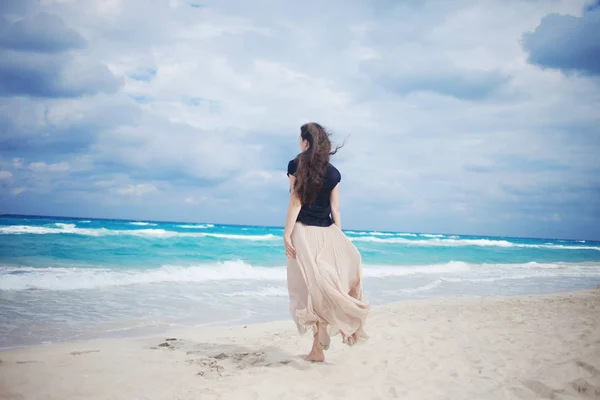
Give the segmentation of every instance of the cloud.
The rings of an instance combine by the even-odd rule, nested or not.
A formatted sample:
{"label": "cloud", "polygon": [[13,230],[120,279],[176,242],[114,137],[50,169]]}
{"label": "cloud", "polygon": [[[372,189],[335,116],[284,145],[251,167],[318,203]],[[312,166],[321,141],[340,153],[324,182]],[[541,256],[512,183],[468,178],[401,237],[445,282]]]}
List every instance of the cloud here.
{"label": "cloud", "polygon": [[11,193],[13,196],[17,196],[24,192],[26,189],[22,187],[17,187],[19,188],[15,188],[11,189]]}
{"label": "cloud", "polygon": [[377,84],[389,91],[404,95],[416,92],[431,92],[466,100],[479,100],[489,98],[498,93],[510,80],[509,76],[498,71],[460,69],[448,62],[428,61],[418,68],[411,62],[409,69],[403,68],[402,64],[385,60],[378,61],[370,60],[365,63],[364,70],[372,76]]}
{"label": "cloud", "polygon": [[31,18],[27,18],[17,21],[0,31],[0,48],[22,51],[28,51],[50,53],[60,52],[72,49],[80,49],[85,47],[86,43],[84,39],[75,31],[67,28],[62,20],[58,16],[41,12]]}
{"label": "cloud", "polygon": [[118,188],[117,192],[122,195],[135,196],[143,196],[157,192],[158,190],[156,186],[152,184],[136,184],[123,186]]}
{"label": "cloud", "polygon": [[0,3],[0,16],[4,15],[11,16],[21,16],[24,14],[35,4],[36,0],[5,0]]}
{"label": "cloud", "polygon": [[23,53],[10,50],[0,51],[0,96],[13,96],[24,95],[36,97],[75,97],[103,92],[104,93],[115,93],[119,88],[122,82],[110,72],[107,67],[96,62],[91,62],[83,57],[74,57],[58,54]]}
{"label": "cloud", "polygon": [[12,163],[13,167],[18,169],[22,167],[23,163],[23,159],[18,157],[16,157],[12,159]]}
{"label": "cloud", "polygon": [[101,187],[110,187],[115,185],[116,183],[116,181],[112,180],[100,180],[102,181],[98,181],[94,182],[94,185]]}
{"label": "cloud", "polygon": [[42,12],[33,16],[17,20],[0,31],[0,96],[27,96],[48,98],[61,97],[76,97],[99,93],[114,93],[122,86],[122,80],[114,76],[110,70],[103,63],[93,60],[78,51],[85,48],[86,42],[77,32],[66,27],[62,19],[56,15]]}
{"label": "cloud", "polygon": [[580,17],[570,15],[550,14],[544,17],[534,31],[524,33],[522,40],[524,49],[528,54],[528,61],[543,68],[557,69],[566,72],[579,72],[585,75],[600,76],[600,9],[597,1],[586,8],[584,14]]}
{"label": "cloud", "polygon": [[13,175],[10,171],[4,170],[0,170],[0,180],[8,180],[12,178],[13,176]]}
{"label": "cloud", "polygon": [[[343,172],[341,191],[345,224],[349,227],[381,229],[538,236],[600,237],[600,211],[597,204],[600,171],[596,160],[599,142],[598,88],[579,75],[548,74],[529,62],[520,41],[524,32],[532,32],[546,15],[581,15],[583,0],[548,0],[501,3],[470,0],[390,2],[331,1],[316,7],[316,3],[220,2],[195,9],[188,1],[44,1],[28,9],[3,14],[10,23],[42,12],[60,17],[66,28],[85,38],[85,48],[69,47],[57,52],[4,49],[0,66],[12,72],[0,78],[0,166],[13,172],[14,187],[24,188],[18,199],[7,198],[6,209],[18,212],[65,214],[76,211],[91,216],[281,225],[289,195],[284,166],[298,151],[297,140],[300,124],[313,119],[333,129],[335,140],[349,142],[332,161]],[[49,165],[68,163],[67,171],[41,174]],[[25,83],[12,80],[17,73],[27,74]],[[45,163],[41,170],[26,168],[33,163]],[[83,64],[90,72],[86,75],[77,74]]]}
{"label": "cloud", "polygon": [[124,129],[135,123],[139,117],[140,111],[133,101],[124,96],[115,97],[111,96],[98,95],[82,99],[41,99],[21,98],[0,100],[0,127],[4,132],[0,139],[0,148],[4,153],[11,154],[17,158],[21,158],[26,155],[50,154],[54,157],[61,154],[83,151],[93,145],[97,140],[97,136],[104,132],[109,132],[117,127]]}
{"label": "cloud", "polygon": [[42,172],[66,172],[71,168],[67,162],[61,162],[53,164],[47,164],[44,162],[34,162],[30,163],[28,167],[30,170]]}

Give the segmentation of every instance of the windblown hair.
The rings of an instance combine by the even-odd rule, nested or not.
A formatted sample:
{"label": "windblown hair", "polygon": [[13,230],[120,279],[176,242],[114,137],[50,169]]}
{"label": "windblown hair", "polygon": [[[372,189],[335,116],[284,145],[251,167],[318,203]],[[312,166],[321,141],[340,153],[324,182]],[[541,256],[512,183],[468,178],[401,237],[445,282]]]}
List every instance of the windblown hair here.
{"label": "windblown hair", "polygon": [[309,142],[309,148],[296,157],[297,167],[295,175],[297,179],[295,183],[294,190],[303,205],[312,205],[316,200],[317,195],[323,184],[325,174],[329,164],[330,156],[335,154],[344,145],[338,145],[332,152],[332,144],[330,140],[330,133],[323,127],[317,123],[312,122],[302,125],[301,130],[301,137]]}

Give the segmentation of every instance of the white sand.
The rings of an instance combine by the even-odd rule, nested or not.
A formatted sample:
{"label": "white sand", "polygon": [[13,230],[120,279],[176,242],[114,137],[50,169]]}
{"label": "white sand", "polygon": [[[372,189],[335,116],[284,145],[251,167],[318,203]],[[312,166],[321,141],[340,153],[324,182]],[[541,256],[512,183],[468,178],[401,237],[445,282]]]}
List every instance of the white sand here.
{"label": "white sand", "polygon": [[[55,345],[10,351],[0,353],[0,399],[130,399],[262,399],[568,399],[600,399],[600,289],[582,292],[534,297],[409,301],[374,308],[366,328],[372,339],[362,345],[347,349],[335,336],[325,364],[309,364],[299,358],[310,346],[310,336],[298,337],[292,320],[251,326],[200,328],[153,338],[119,339]],[[168,347],[157,347],[167,337],[175,337]]]}

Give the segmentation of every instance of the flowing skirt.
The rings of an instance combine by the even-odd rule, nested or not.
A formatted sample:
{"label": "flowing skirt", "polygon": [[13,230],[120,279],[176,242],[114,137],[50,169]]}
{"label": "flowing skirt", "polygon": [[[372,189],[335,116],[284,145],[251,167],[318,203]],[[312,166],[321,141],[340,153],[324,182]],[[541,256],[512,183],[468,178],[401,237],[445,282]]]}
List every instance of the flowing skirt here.
{"label": "flowing skirt", "polygon": [[[287,259],[287,278],[291,315],[297,326],[299,333],[304,334],[310,327],[317,333],[317,324],[326,330],[327,336],[342,335],[344,343],[353,344],[367,338],[364,328],[369,306],[363,295],[361,265],[361,256],[353,244],[335,224],[328,227],[310,226],[296,222],[291,238],[296,251],[296,259]],[[319,332],[320,337],[324,332]]]}

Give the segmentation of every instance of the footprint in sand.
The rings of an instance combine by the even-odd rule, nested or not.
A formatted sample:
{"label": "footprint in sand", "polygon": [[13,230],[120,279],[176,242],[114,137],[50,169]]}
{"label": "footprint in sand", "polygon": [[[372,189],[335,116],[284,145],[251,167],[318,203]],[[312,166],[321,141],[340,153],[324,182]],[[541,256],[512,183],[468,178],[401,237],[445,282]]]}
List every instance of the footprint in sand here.
{"label": "footprint in sand", "polygon": [[[159,344],[158,347],[163,348],[168,348],[172,350],[174,350],[183,346],[183,341],[180,340],[176,338],[167,338],[166,337],[165,342]],[[157,349],[157,347],[151,347],[151,349]]]}
{"label": "footprint in sand", "polygon": [[571,387],[579,393],[586,395],[593,399],[600,399],[600,388],[592,384],[584,379],[581,378],[574,381],[570,382]]}
{"label": "footprint in sand", "polygon": [[583,361],[578,361],[577,360],[576,365],[580,367],[590,374],[594,376],[595,377],[600,375],[600,371],[595,367],[594,366]]}
{"label": "footprint in sand", "polygon": [[600,382],[598,378],[600,378],[600,370],[594,366],[578,359],[574,364],[581,369],[575,380],[565,381],[561,388],[557,389],[552,388],[542,382],[535,380],[530,380],[523,382],[523,385],[535,393],[540,397],[550,399],[562,399],[566,397],[571,398],[574,391],[584,396],[584,398],[596,399],[600,399]]}
{"label": "footprint in sand", "polygon": [[74,356],[78,355],[82,355],[84,354],[100,352],[100,350],[84,350],[82,351],[75,351],[70,353],[70,355],[74,355]]}
{"label": "footprint in sand", "polygon": [[199,359],[191,359],[185,361],[190,365],[197,365],[201,367],[201,370],[197,374],[198,376],[207,377],[222,377],[224,372],[225,368],[218,363],[217,360],[210,358],[203,358]]}
{"label": "footprint in sand", "polygon": [[600,399],[600,371],[594,366],[583,361],[579,360],[575,364],[589,374],[594,382],[599,382],[596,384],[590,383],[587,379],[581,378],[569,382],[572,388],[576,390],[577,392],[594,399]]}
{"label": "footprint in sand", "polygon": [[560,399],[559,395],[565,391],[563,390],[554,389],[537,380],[530,380],[523,382],[523,385],[541,397],[554,400],[555,399]]}

